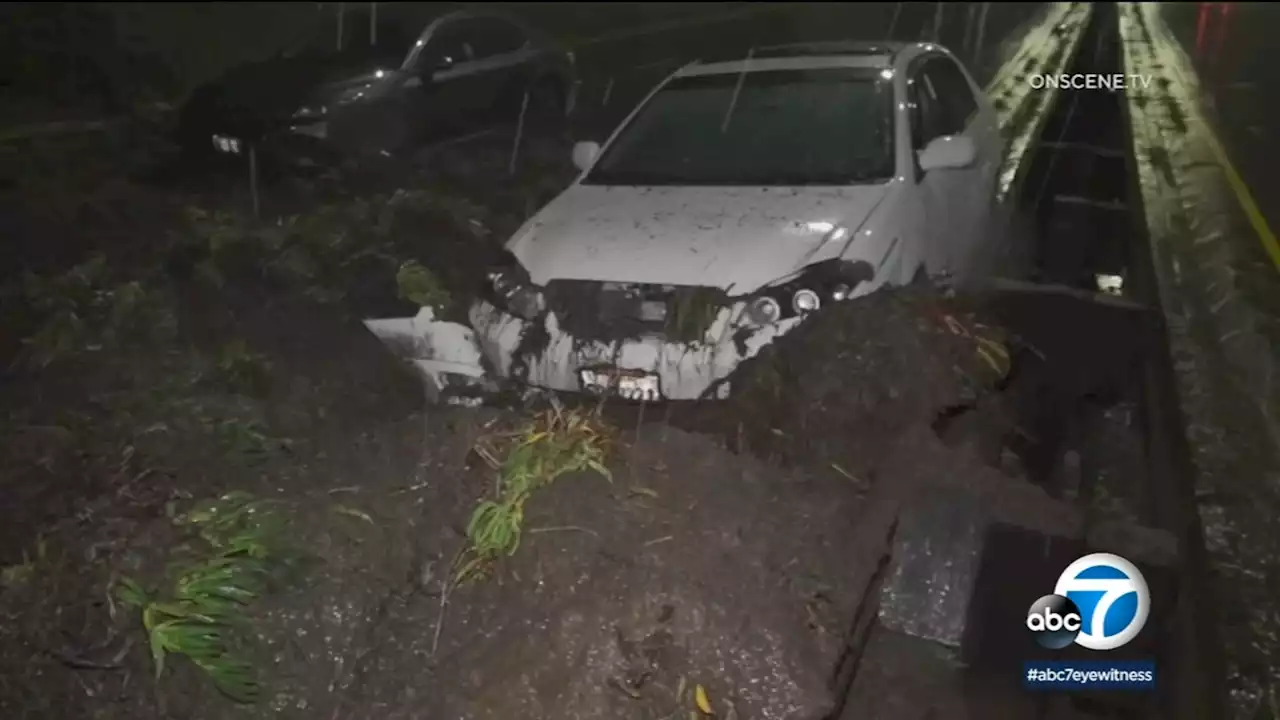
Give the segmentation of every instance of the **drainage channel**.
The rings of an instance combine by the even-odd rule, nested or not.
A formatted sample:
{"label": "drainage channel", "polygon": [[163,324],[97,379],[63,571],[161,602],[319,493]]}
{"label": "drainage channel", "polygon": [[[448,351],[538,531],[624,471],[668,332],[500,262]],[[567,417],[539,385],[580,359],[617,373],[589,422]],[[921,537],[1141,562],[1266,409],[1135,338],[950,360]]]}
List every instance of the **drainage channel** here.
{"label": "drainage channel", "polygon": [[[1209,686],[1197,676],[1196,662],[1205,650],[1203,601],[1196,591],[1205,584],[1194,557],[1203,543],[1179,508],[1194,506],[1183,477],[1190,461],[1177,424],[1163,320],[1149,281],[1151,260],[1144,243],[1143,213],[1131,168],[1130,145],[1122,92],[1103,89],[1062,90],[1015,184],[1017,211],[1032,227],[1035,284],[1010,291],[995,302],[1009,325],[1044,356],[1013,396],[1021,425],[1032,439],[1017,448],[1026,476],[1083,517],[1082,538],[995,523],[985,532],[960,648],[952,648],[876,626],[866,642],[841,718],[941,717],[1066,719],[1207,720],[1218,717]],[[1018,620],[1026,615],[1026,599],[1048,594],[1061,569],[1083,554],[1101,550],[1116,552],[1139,565],[1151,590],[1150,616],[1143,631],[1126,646],[1104,653],[1075,647],[1039,652]],[[1022,662],[1034,659],[1084,660],[1156,660],[1157,692],[1031,693],[1020,685]],[[1115,4],[1098,3],[1067,73],[1108,75],[1122,72]]]}
{"label": "drainage channel", "polygon": [[[1141,197],[1132,167],[1130,131],[1123,91],[1100,89],[1064,90],[1035,150],[1018,200],[1036,227],[1036,270],[1041,281],[1100,295],[1101,300],[1067,316],[1041,318],[1041,324],[1051,324],[1057,341],[1075,348],[1064,356],[1091,385],[1072,388],[1081,399],[1051,429],[1061,432],[1072,451],[1042,479],[1076,501],[1087,517],[1120,516],[1144,539],[1133,544],[1139,555],[1158,546],[1148,557],[1135,557],[1151,587],[1151,620],[1132,645],[1107,654],[1108,661],[1121,655],[1156,659],[1159,692],[1145,698],[1122,694],[1073,697],[1072,708],[1086,717],[1181,718],[1209,719],[1222,716],[1216,680],[1222,673],[1214,651],[1201,536],[1195,511],[1190,458],[1177,401],[1163,316],[1154,284]],[[1112,76],[1123,72],[1116,3],[1098,3],[1070,73]],[[1061,413],[1065,408],[1048,407],[1039,413]]]}

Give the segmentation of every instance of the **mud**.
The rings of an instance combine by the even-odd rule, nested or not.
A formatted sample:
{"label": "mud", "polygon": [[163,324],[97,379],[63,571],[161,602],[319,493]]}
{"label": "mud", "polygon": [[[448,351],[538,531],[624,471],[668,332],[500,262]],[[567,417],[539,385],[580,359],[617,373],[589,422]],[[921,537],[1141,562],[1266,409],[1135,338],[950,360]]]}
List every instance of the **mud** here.
{"label": "mud", "polygon": [[[321,561],[306,584],[256,605],[253,618],[270,699],[253,713],[263,717],[471,717],[646,718],[690,710],[690,687],[703,685],[721,716],[823,719],[838,707],[843,685],[837,670],[855,654],[866,627],[854,621],[883,570],[902,489],[910,484],[872,483],[882,462],[909,463],[941,404],[958,402],[974,393],[966,374],[952,367],[972,355],[933,315],[935,297],[885,297],[885,306],[831,316],[856,328],[837,345],[812,336],[805,352],[822,392],[791,400],[817,407],[827,432],[806,462],[784,468],[726,447],[722,440],[655,423],[627,428],[611,482],[594,475],[565,477],[533,499],[525,520],[526,542],[493,579],[446,592],[450,561],[463,541],[462,524],[493,480],[470,450],[487,423],[511,416],[506,410],[416,410],[422,393],[373,338],[301,301],[278,301],[212,329],[233,327],[272,362],[272,383],[256,407],[283,449],[253,461],[231,457],[154,408],[135,419],[139,426],[167,418],[172,431],[164,442],[129,437],[129,427],[101,427],[95,436],[117,453],[86,447],[97,481],[89,511],[49,529],[49,549],[33,581],[5,591],[4,608],[15,620],[4,646],[4,712],[15,717],[244,718],[180,657],[155,685],[135,617],[109,600],[108,587],[121,574],[155,578],[172,535],[166,509],[229,488],[247,489],[288,502],[299,525],[298,539]],[[835,451],[837,438],[886,438],[881,428],[916,429],[909,442],[870,456],[870,443]],[[800,427],[804,414],[775,397],[786,428]],[[847,353],[854,337],[871,350],[860,366]],[[121,441],[137,447],[127,468],[119,467]],[[912,318],[906,323],[883,320],[885,307]],[[841,406],[856,410],[840,423],[829,422]],[[952,360],[931,360],[951,348]]]}
{"label": "mud", "polygon": [[[595,476],[566,477],[534,501],[527,517],[531,542],[505,566],[500,580],[451,595],[437,654],[431,654],[432,634],[420,631],[439,620],[439,601],[430,597],[403,607],[381,632],[389,644],[373,658],[364,684],[352,690],[348,703],[386,708],[388,717],[412,717],[418,705],[404,688],[383,680],[414,657],[430,657],[421,692],[430,717],[645,717],[691,709],[687,692],[694,682],[704,685],[719,710],[751,717],[822,717],[835,702],[827,683],[857,597],[858,572],[849,572],[848,549],[858,542],[856,493],[837,475],[782,474],[747,458],[734,457],[708,440],[671,429],[663,436],[655,427],[629,445],[612,484]],[[676,698],[683,683],[687,696]]]}
{"label": "mud", "polygon": [[[707,333],[720,310],[730,305],[730,299],[724,292],[713,288],[679,287],[668,289],[654,285],[634,285],[628,288],[606,288],[604,283],[592,281],[558,280],[551,283],[547,290],[549,308],[556,313],[559,326],[580,344],[634,340],[657,330],[673,342],[691,344],[705,342]],[[641,305],[646,302],[660,302],[665,311],[665,320],[646,319]]]}
{"label": "mud", "polygon": [[1107,411],[1131,399],[1143,358],[1152,351],[1159,326],[1155,311],[1132,301],[1059,286],[1010,284],[984,297],[983,306],[988,318],[1008,329],[1014,352],[1014,368],[1006,383],[1003,401],[1019,427],[1007,437],[1008,444],[1020,457],[1030,480],[1048,486],[1062,480],[1056,474],[1067,448],[1104,423]]}
{"label": "mud", "polygon": [[817,466],[833,463],[862,478],[873,472],[885,448],[908,427],[931,426],[947,409],[970,406],[993,390],[1002,373],[982,361],[975,338],[964,335],[985,332],[998,340],[991,328],[983,330],[972,311],[922,283],[900,291],[880,293],[824,309],[738,368],[729,379],[732,395],[725,409],[704,411],[699,419],[760,453]]}
{"label": "mud", "polygon": [[[488,717],[643,718],[688,712],[690,687],[703,684],[719,714],[766,718],[825,718],[840,707],[844,685],[839,670],[858,652],[866,627],[855,621],[884,570],[898,507],[942,469],[983,466],[940,444],[931,429],[939,397],[960,400],[971,395],[967,376],[941,360],[931,385],[868,398],[866,368],[841,364],[823,395],[833,407],[863,402],[866,414],[824,429],[826,446],[891,422],[898,436],[876,435],[882,451],[873,457],[819,452],[787,469],[734,451],[719,440],[661,424],[642,424],[624,433],[625,448],[613,465],[613,481],[594,475],[568,476],[534,498],[525,520],[528,539],[516,556],[502,563],[497,576],[480,585],[447,590],[447,564],[462,542],[461,522],[490,481],[483,466],[469,466],[469,439],[503,411],[433,411],[412,509],[389,536],[411,538],[382,577],[399,578],[376,600],[369,596],[370,580],[352,580],[344,568],[379,566],[376,558],[331,563],[330,577],[316,587],[305,610],[285,605],[270,621],[280,636],[342,616],[343,634],[328,629],[288,643],[302,653],[277,669],[288,679],[291,665],[326,668],[319,677],[342,678],[322,693],[314,684],[290,688],[277,706],[283,717],[302,717],[317,710],[348,718],[375,707],[381,717]],[[875,382],[896,382],[884,369],[908,362],[919,372],[928,372],[934,352],[948,346],[952,332],[938,329],[922,297],[883,299],[901,313],[916,313],[918,340],[903,347],[902,324],[861,320],[861,342],[894,354]],[[812,342],[806,348],[814,362],[838,345]],[[884,315],[877,309],[840,315],[841,322]],[[827,459],[838,459],[850,468],[869,469],[863,480]],[[895,482],[875,485],[876,470],[886,470]],[[956,342],[954,361],[966,362],[965,344]],[[417,667],[411,683],[401,673]]]}

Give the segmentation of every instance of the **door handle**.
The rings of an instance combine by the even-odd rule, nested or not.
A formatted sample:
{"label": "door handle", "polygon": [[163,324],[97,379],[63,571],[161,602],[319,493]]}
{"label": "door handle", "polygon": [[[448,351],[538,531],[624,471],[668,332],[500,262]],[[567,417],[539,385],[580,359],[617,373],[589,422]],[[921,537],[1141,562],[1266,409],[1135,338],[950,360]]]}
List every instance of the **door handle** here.
{"label": "door handle", "polygon": [[409,78],[404,81],[403,86],[405,88],[417,88],[422,86],[422,78],[415,76]]}

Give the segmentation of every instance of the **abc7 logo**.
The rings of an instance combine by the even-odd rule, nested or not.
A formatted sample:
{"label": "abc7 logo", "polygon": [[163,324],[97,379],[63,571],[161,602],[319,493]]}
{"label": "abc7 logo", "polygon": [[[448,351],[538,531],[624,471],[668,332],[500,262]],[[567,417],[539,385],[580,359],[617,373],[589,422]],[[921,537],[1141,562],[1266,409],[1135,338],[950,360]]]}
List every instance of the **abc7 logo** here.
{"label": "abc7 logo", "polygon": [[[1113,650],[1130,642],[1144,627],[1149,611],[1149,591],[1141,572],[1129,561],[1111,554],[1099,553],[1081,558],[1070,565],[1059,578],[1053,594],[1042,596],[1030,606],[1025,624],[1038,644],[1047,649],[1062,649],[1074,643],[1091,650]],[[1077,602],[1084,603],[1086,612],[1082,612]]]}
{"label": "abc7 logo", "polygon": [[1075,642],[1081,629],[1082,618],[1076,605],[1069,598],[1054,594],[1042,596],[1028,610],[1026,625],[1039,645],[1049,649],[1062,649]]}

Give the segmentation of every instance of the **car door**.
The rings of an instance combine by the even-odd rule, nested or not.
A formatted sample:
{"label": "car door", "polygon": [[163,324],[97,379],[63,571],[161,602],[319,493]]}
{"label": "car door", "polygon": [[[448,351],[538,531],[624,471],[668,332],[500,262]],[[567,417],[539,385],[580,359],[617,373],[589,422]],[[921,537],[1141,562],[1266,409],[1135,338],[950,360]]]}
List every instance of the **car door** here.
{"label": "car door", "polygon": [[925,71],[946,110],[948,134],[962,134],[973,140],[976,150],[976,161],[970,168],[948,171],[964,178],[957,188],[952,204],[964,233],[960,271],[972,276],[988,271],[996,249],[1005,236],[993,228],[996,175],[999,169],[1001,140],[996,119],[985,103],[980,102],[977,87],[954,59],[946,55],[936,55],[928,61]]}
{"label": "car door", "polygon": [[484,99],[469,80],[476,72],[475,32],[468,18],[449,18],[432,30],[424,40],[424,46],[414,54],[407,69],[409,76],[406,85],[411,92],[407,103],[411,120],[417,128],[419,137],[428,137],[461,129],[483,106]]}
{"label": "car door", "polygon": [[956,173],[937,169],[925,171],[918,165],[919,156],[931,141],[948,134],[952,124],[942,100],[926,70],[929,56],[925,56],[908,65],[907,86],[915,192],[924,215],[921,253],[928,272],[931,276],[956,275],[958,259],[955,237],[960,209],[956,200],[962,180]]}
{"label": "car door", "polygon": [[469,80],[475,84],[475,91],[483,108],[499,113],[511,114],[519,112],[519,95],[529,85],[531,71],[530,62],[536,54],[529,36],[522,28],[503,18],[497,17],[476,17],[472,26],[474,30],[475,71]]}
{"label": "car door", "polygon": [[518,96],[516,90],[522,86],[520,75],[533,53],[527,36],[521,28],[502,18],[485,16],[461,16],[444,23],[432,33],[418,59],[423,79],[423,121],[432,126],[461,131],[470,131],[495,119],[495,111],[511,106],[510,98]]}

